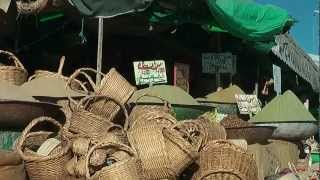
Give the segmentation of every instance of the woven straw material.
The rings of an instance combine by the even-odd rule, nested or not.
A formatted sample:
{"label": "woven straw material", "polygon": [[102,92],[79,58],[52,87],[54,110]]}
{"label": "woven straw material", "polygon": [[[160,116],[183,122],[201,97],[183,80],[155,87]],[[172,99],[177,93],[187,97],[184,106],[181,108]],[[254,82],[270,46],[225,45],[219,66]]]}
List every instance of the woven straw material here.
{"label": "woven straw material", "polygon": [[142,168],[144,177],[148,179],[164,179],[169,178],[176,175],[169,171],[168,168],[170,162],[166,150],[165,141],[162,132],[162,127],[148,124],[147,126],[131,129],[128,133],[128,138],[130,143],[134,148],[137,152],[140,159],[142,163]]}
{"label": "woven straw material", "polygon": [[24,2],[21,0],[20,1],[16,1],[17,7],[18,12],[21,14],[36,14],[43,10],[47,5],[48,4],[48,0],[38,0],[26,2]]}
{"label": "woven straw material", "polygon": [[[101,143],[94,146],[90,149],[86,158],[86,172],[87,172],[86,176],[88,179],[95,180],[138,180],[142,179],[141,172],[141,166],[139,160],[137,159],[137,155],[133,149],[127,146],[122,144],[110,143]],[[89,159],[90,159],[93,152],[97,149],[107,149],[105,150],[111,149],[109,148],[116,149],[122,151],[124,151],[129,155],[128,158],[120,161],[116,161],[116,162],[108,166],[103,167],[101,170],[92,175],[89,172]]]}
{"label": "woven straw material", "polygon": [[182,171],[183,171],[196,160],[199,156],[198,149],[194,147],[185,139],[180,136],[180,134],[173,129],[168,129],[164,128],[163,131],[162,130],[165,139],[166,151],[170,161],[169,168],[172,172],[174,172],[176,176],[179,176]]}
{"label": "woven straw material", "polygon": [[214,140],[222,139],[226,139],[226,132],[223,126],[222,127],[219,123],[211,122],[209,120],[199,118],[201,119],[190,120],[186,120],[178,122],[176,126],[174,128],[181,132],[184,132],[193,146],[197,147],[198,151],[199,150],[207,144],[207,142]]}
{"label": "woven straw material", "polygon": [[[25,167],[27,171],[28,175],[30,179],[34,180],[59,179],[64,179],[67,175],[64,169],[65,164],[71,157],[71,153],[70,149],[71,145],[69,140],[64,137],[61,133],[62,127],[58,122],[51,118],[47,117],[42,117],[32,120],[22,133],[21,137],[18,142],[17,147],[17,151],[25,162]],[[58,151],[47,156],[40,156],[33,153],[28,153],[28,149],[34,145],[38,146],[42,144],[48,137],[51,133],[40,132],[30,133],[31,130],[37,123],[47,122],[57,126],[60,130],[58,134],[60,134],[60,140],[62,144],[62,148]]]}
{"label": "woven straw material", "polygon": [[223,180],[258,180],[257,173],[257,167],[252,155],[247,153],[246,151],[239,147],[227,141],[221,140],[217,141],[211,141],[201,150],[200,155],[200,168],[196,175],[197,179],[216,180],[220,180],[219,177]]}
{"label": "woven straw material", "polygon": [[[110,97],[116,100],[119,104],[123,105],[127,103],[132,94],[136,91],[136,87],[132,86],[123,76],[116,71],[116,69],[112,68],[104,77],[101,82],[101,85],[97,87],[96,92],[97,95]],[[101,100],[103,101],[97,101],[91,105],[89,107],[89,111],[102,116],[106,118],[111,121],[112,121],[119,112],[121,108],[119,105],[111,101],[105,101]]]}
{"label": "woven straw material", "polygon": [[[76,133],[95,139],[99,137],[100,133],[113,126],[114,124],[107,119],[95,114],[91,112],[86,109],[87,106],[90,102],[90,100],[100,99],[104,98],[105,99],[109,99],[115,101],[115,100],[109,97],[103,96],[87,96],[80,100],[77,105],[72,111],[72,115],[70,119],[70,126],[69,130]],[[119,104],[119,105],[122,109],[127,120],[128,116],[127,112],[125,108],[125,107]]]}
{"label": "woven straw material", "polygon": [[7,51],[1,50],[0,51],[0,55],[5,55],[8,59],[14,63],[14,66],[0,66],[0,81],[4,81],[14,85],[20,85],[26,82],[28,74],[27,71],[17,57],[12,53]]}
{"label": "woven straw material", "polygon": [[81,137],[74,139],[72,145],[72,150],[74,154],[79,155],[86,155],[89,149],[90,143],[90,139]]}

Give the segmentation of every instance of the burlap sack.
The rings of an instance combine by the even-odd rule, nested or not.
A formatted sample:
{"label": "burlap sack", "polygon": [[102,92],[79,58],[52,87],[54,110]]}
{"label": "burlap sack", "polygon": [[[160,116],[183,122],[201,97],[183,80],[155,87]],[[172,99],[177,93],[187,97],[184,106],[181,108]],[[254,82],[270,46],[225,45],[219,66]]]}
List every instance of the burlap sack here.
{"label": "burlap sack", "polygon": [[10,151],[8,151],[0,150],[0,180],[14,179],[15,180],[26,180],[26,173],[24,167],[23,162],[19,155],[17,153]]}

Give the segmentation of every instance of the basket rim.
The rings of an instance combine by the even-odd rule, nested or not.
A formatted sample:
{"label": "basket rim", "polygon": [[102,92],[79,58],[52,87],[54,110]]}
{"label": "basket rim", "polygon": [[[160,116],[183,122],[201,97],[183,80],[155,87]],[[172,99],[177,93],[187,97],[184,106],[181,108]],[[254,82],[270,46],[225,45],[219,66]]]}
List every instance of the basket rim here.
{"label": "basket rim", "polygon": [[213,170],[207,170],[203,172],[201,172],[199,176],[201,177],[200,180],[201,180],[206,177],[212,174],[224,173],[228,173],[234,175],[239,178],[244,180],[246,178],[244,178],[242,173],[238,170],[230,169],[225,169],[219,168],[221,169]]}
{"label": "basket rim", "polygon": [[[19,153],[23,160],[27,161],[31,161],[40,162],[55,159],[59,158],[63,156],[69,152],[71,145],[71,143],[69,139],[62,134],[63,130],[63,128],[61,124],[57,121],[54,119],[50,117],[42,116],[31,121],[23,131],[17,145],[17,152]],[[44,156],[37,156],[25,155],[23,151],[22,152],[22,147],[25,141],[28,136],[28,134],[32,133],[31,130],[36,124],[40,123],[43,122],[47,122],[52,124],[56,126],[60,129],[58,133],[60,134],[63,139],[63,141],[67,142],[60,152],[52,155]],[[37,131],[40,132],[42,131]]]}
{"label": "basket rim", "polygon": [[124,164],[131,161],[136,161],[137,159],[137,154],[134,150],[134,149],[124,144],[118,143],[106,142],[102,142],[93,146],[88,152],[85,158],[86,170],[86,176],[89,180],[91,178],[89,170],[89,164],[90,158],[94,150],[104,148],[109,146],[118,148],[119,150],[127,152],[127,153],[132,157],[127,159],[120,161],[122,162],[117,162],[109,166],[106,166],[101,169],[100,172],[111,169],[115,168]]}

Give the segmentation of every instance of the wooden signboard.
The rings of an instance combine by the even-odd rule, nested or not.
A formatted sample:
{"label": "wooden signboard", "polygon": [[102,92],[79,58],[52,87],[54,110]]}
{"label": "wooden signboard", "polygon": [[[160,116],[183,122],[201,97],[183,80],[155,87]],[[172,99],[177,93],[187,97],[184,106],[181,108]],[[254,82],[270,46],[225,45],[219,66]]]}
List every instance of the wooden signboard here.
{"label": "wooden signboard", "polygon": [[189,93],[189,83],[190,69],[190,65],[186,64],[179,63],[175,63],[174,66],[174,86],[180,87],[182,89]]}
{"label": "wooden signboard", "polygon": [[163,60],[156,60],[152,61],[141,61],[133,62],[134,68],[135,77],[136,85],[143,85],[147,84],[151,85],[154,84],[167,83],[167,79],[165,61]]}
{"label": "wooden signboard", "polygon": [[253,114],[257,114],[260,110],[261,112],[261,105],[256,95],[242,95],[236,94],[235,96],[237,103],[240,114],[248,114],[252,115]]}

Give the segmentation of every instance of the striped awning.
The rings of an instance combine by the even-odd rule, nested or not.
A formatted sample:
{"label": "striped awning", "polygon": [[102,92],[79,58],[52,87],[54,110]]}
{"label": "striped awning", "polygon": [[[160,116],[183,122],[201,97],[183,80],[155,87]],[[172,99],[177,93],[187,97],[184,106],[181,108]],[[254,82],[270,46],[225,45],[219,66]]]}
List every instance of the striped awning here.
{"label": "striped awning", "polygon": [[272,48],[272,52],[283,61],[294,71],[300,76],[308,82],[310,83],[312,87],[316,92],[320,92],[320,70],[319,68],[303,49],[300,48],[295,41],[290,35],[286,34],[280,34],[282,35],[277,35],[275,40],[277,44],[277,45]]}

